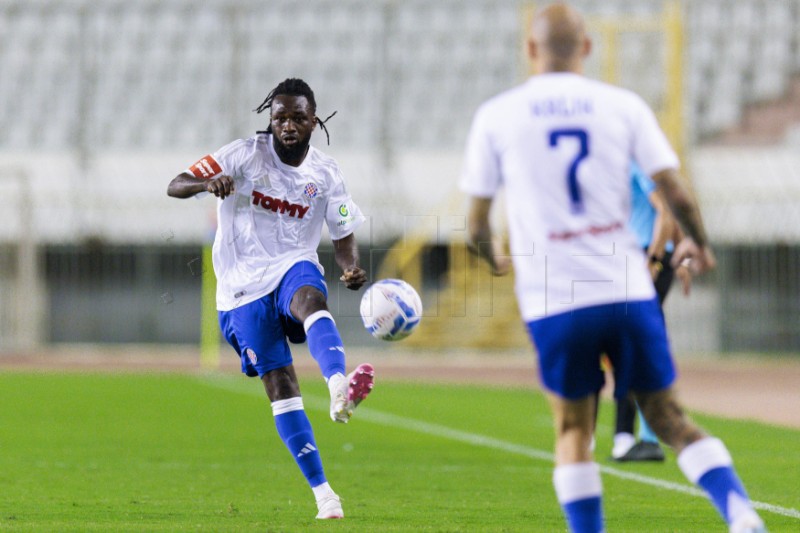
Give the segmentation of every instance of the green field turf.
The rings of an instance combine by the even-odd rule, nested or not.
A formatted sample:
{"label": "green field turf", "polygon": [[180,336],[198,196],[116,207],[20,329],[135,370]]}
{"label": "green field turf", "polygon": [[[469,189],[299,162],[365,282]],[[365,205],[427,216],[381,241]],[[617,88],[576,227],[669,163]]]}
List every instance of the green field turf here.
{"label": "green field turf", "polygon": [[[552,428],[546,405],[540,394],[530,390],[378,382],[375,392],[346,426],[328,420],[326,392],[322,379],[302,380],[306,404],[331,484],[342,497],[346,518],[340,521],[316,521],[312,494],[276,433],[268,403],[258,381],[232,375],[194,376],[147,374],[96,374],[2,373],[0,381],[0,531],[448,531],[565,531],[565,526],[552,489]],[[617,465],[606,460],[611,442],[610,405],[604,407],[598,431],[598,456],[603,466],[607,525],[610,532],[727,531],[707,500],[685,491],[688,487],[670,453],[666,464]],[[702,424],[726,440],[753,499],[772,508],[761,512],[771,532],[800,531],[800,432],[753,423],[698,416]]]}

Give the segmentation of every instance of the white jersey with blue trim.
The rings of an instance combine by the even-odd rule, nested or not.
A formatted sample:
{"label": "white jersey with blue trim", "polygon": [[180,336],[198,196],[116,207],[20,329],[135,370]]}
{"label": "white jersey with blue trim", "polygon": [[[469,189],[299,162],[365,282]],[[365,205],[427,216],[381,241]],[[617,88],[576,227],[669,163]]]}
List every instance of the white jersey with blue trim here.
{"label": "white jersey with blue trim", "polygon": [[348,193],[338,165],[333,158],[310,146],[302,165],[295,167],[284,164],[275,152],[271,134],[259,133],[252,137],[234,141],[194,164],[186,171],[196,176],[210,179],[220,175],[228,175],[234,179],[234,194],[217,203],[217,229],[213,247],[213,263],[217,281],[217,309],[223,312],[256,300],[275,290],[286,272],[298,261],[306,260],[314,263],[323,271],[317,255],[323,224],[327,223],[332,240],[339,240],[349,235],[364,222],[365,218]]}
{"label": "white jersey with blue trim", "polygon": [[641,98],[629,91],[571,73],[550,73],[533,77],[525,83],[487,101],[477,111],[470,131],[460,185],[463,191],[474,197],[491,198],[504,186],[517,296],[525,322],[587,306],[653,298],[655,294],[643,253],[627,225],[631,207],[630,161],[635,160],[648,175],[680,165],[677,157],[657,123],[654,114]]}

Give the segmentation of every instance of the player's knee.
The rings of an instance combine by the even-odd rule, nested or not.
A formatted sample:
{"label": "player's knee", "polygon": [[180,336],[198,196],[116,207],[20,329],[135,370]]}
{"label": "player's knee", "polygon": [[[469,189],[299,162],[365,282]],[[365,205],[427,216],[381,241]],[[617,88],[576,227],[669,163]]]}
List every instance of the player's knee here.
{"label": "player's knee", "polygon": [[315,312],[322,310],[327,310],[327,305],[326,298],[323,292],[314,287],[308,286],[304,286],[296,291],[292,298],[291,307],[292,314],[301,322],[310,315]]}
{"label": "player's knee", "polygon": [[576,416],[568,415],[558,419],[556,426],[556,460],[557,464],[569,464],[583,462],[591,460],[591,442],[593,434],[591,421],[583,416]]}
{"label": "player's knee", "polygon": [[263,375],[261,379],[264,384],[267,394],[271,402],[287,399],[300,396],[300,392],[299,385],[293,370],[288,367],[282,368],[270,371]]}
{"label": "player's knee", "polygon": [[554,399],[551,403],[554,409],[556,421],[556,430],[558,434],[563,435],[569,433],[591,435],[593,431],[595,407],[595,399],[593,395],[579,400]]}

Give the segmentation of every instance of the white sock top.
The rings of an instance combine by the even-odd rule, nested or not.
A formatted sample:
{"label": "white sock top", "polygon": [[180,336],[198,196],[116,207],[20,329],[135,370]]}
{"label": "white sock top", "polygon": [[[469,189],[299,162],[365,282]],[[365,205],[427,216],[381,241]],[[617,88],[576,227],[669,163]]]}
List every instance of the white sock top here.
{"label": "white sock top", "polygon": [[319,500],[324,497],[334,493],[328,482],[325,482],[312,488],[314,495],[316,500]]}
{"label": "white sock top", "polygon": [[335,322],[330,312],[326,310],[321,310],[313,313],[306,318],[303,324],[305,332],[308,333],[308,331],[315,322],[323,318],[327,318]]}
{"label": "white sock top", "polygon": [[304,410],[304,407],[302,397],[294,397],[289,399],[279,400],[271,403],[273,416],[277,416],[288,412],[300,410]]}
{"label": "white sock top", "polygon": [[732,459],[726,447],[719,439],[711,437],[707,437],[699,440],[684,448],[677,458],[678,465],[689,481],[696,484],[704,474],[713,469],[732,465]]}
{"label": "white sock top", "polygon": [[602,496],[602,486],[599,465],[593,462],[584,462],[557,466],[554,471],[553,481],[559,503],[563,505],[571,502]]}

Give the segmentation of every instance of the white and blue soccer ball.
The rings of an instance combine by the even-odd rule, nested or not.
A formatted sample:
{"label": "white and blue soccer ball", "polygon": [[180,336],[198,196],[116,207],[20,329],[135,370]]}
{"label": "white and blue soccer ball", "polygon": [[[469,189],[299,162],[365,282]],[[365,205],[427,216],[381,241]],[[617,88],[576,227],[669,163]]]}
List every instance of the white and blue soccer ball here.
{"label": "white and blue soccer ball", "polygon": [[423,311],[421,299],[416,290],[408,283],[399,279],[382,279],[371,285],[365,292],[361,299],[360,310],[361,317],[365,327],[372,336],[380,340],[395,341],[408,337],[420,323]]}

